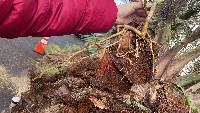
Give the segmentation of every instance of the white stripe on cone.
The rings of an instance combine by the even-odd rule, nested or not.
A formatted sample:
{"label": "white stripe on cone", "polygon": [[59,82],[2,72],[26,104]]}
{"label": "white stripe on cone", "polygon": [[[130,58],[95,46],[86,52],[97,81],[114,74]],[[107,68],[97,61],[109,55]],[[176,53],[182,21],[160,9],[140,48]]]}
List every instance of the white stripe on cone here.
{"label": "white stripe on cone", "polygon": [[43,39],[42,38],[41,43],[42,43],[46,45],[48,42],[47,40]]}

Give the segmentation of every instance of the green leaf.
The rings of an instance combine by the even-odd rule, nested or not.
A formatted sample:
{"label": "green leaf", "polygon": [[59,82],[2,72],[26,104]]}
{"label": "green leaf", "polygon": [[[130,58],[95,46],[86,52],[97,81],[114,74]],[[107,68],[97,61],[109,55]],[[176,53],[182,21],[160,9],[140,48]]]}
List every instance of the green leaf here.
{"label": "green leaf", "polygon": [[198,9],[191,9],[189,10],[184,14],[179,17],[179,18],[183,20],[187,20],[191,18],[193,16],[194,16],[199,13],[200,10]]}
{"label": "green leaf", "polygon": [[49,55],[50,54],[56,54],[62,51],[60,47],[58,45],[54,44],[47,44],[49,45],[45,46],[45,54]]}
{"label": "green leaf", "polygon": [[147,4],[147,0],[144,0],[144,7],[146,10]]}
{"label": "green leaf", "polygon": [[199,113],[198,110],[198,109],[193,101],[192,96],[192,94],[190,93],[185,93],[185,96],[187,100],[187,102],[190,108],[191,112],[192,113]]}
{"label": "green leaf", "polygon": [[180,79],[182,80],[178,81],[177,80],[177,85],[183,87],[188,87],[199,82],[200,82],[200,75],[194,74],[189,74],[191,75],[187,75]]}
{"label": "green leaf", "polygon": [[79,50],[83,47],[80,45],[73,45],[69,46],[65,46],[63,49],[64,52],[74,52]]}

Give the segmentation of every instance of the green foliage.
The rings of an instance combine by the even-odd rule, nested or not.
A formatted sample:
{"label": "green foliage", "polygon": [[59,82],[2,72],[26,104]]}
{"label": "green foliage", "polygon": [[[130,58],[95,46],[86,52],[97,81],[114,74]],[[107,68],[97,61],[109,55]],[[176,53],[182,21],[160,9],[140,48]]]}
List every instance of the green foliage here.
{"label": "green foliage", "polygon": [[[40,63],[36,65],[36,72],[40,74],[39,76],[49,76],[49,77],[59,74],[65,70],[66,70],[65,66],[64,65],[64,61],[65,63],[64,59],[56,58],[56,56],[51,56],[55,58],[56,59],[51,62],[47,61],[41,62]],[[52,55],[61,54],[61,55],[65,53],[72,53],[77,51],[83,48],[81,45],[68,45],[63,48],[60,48],[58,45],[54,44],[49,44],[45,47],[45,51],[46,55],[50,55],[50,56]]]}
{"label": "green foliage", "polygon": [[49,55],[50,54],[56,54],[61,52],[62,51],[60,47],[58,45],[54,44],[47,44],[49,45],[45,46],[45,54]]}
{"label": "green foliage", "polygon": [[88,56],[94,56],[98,55],[98,54],[101,49],[101,47],[97,46],[90,48],[88,46],[84,47],[86,48],[86,51],[84,51],[84,55],[85,54]]}
{"label": "green foliage", "polygon": [[45,53],[48,55],[52,54],[56,54],[60,53],[61,54],[65,52],[66,53],[71,53],[75,52],[84,48],[85,49],[87,49],[82,53],[88,56],[93,56],[98,55],[99,51],[101,50],[103,46],[105,46],[109,44],[109,40],[102,43],[98,45],[91,47],[90,45],[96,44],[98,42],[104,38],[108,37],[109,34],[111,34],[111,32],[107,32],[109,33],[99,34],[100,33],[96,34],[86,35],[81,35],[80,39],[84,41],[86,43],[83,45],[68,45],[63,48],[61,48],[57,45],[53,44],[50,44],[45,47]]}
{"label": "green foliage", "polygon": [[194,102],[192,97],[192,93],[188,92],[185,92],[185,91],[181,86],[174,84],[174,88],[178,91],[182,93],[183,93],[184,97],[185,96],[188,106],[189,104],[190,109],[190,113],[199,113],[198,110],[198,109]]}
{"label": "green foliage", "polygon": [[59,63],[50,63],[44,62],[46,63],[42,63],[36,66],[36,72],[40,74],[39,76],[41,77],[44,76],[49,76],[50,77],[61,73],[64,69],[64,65],[63,65]]}
{"label": "green foliage", "polygon": [[84,46],[85,46],[86,50],[87,49],[84,53],[89,56],[92,55],[97,55],[99,50],[100,50],[100,47],[96,46],[96,47],[89,48],[89,44],[90,45],[97,42],[103,38],[101,37],[99,37],[99,38],[94,35],[86,35],[82,37],[85,37],[81,40],[84,40],[86,42]]}
{"label": "green foliage", "polygon": [[[109,44],[109,41],[107,41],[99,45],[98,45],[91,47],[89,46],[92,44],[94,44],[99,41],[108,36],[109,33],[105,34],[101,34],[85,35],[83,35],[80,39],[85,41],[85,44],[83,45],[72,45],[68,46],[68,45],[63,48],[60,48],[58,45],[54,44],[48,44],[45,48],[45,53],[48,55],[59,54],[68,53],[72,53],[80,50],[84,48],[86,49],[83,54],[90,56],[97,55],[101,49],[101,47]],[[43,62],[37,65],[36,70],[37,73],[40,73],[40,76],[47,75],[47,76],[51,76],[56,75],[63,71],[65,67],[64,67],[62,59],[60,60],[62,61],[49,62]]]}
{"label": "green foliage", "polygon": [[195,74],[191,74],[187,75],[181,78],[181,80],[177,82],[177,86],[178,85],[182,87],[187,87],[195,84],[199,82],[200,82],[200,76]]}
{"label": "green foliage", "polygon": [[195,94],[200,94],[200,89],[199,89],[194,92],[192,93]]}
{"label": "green foliage", "polygon": [[200,75],[200,59],[196,61],[195,61],[192,67],[190,67],[189,72],[190,73],[194,73]]}
{"label": "green foliage", "polygon": [[97,55],[104,45],[105,46],[109,44],[109,41],[107,41],[99,45],[97,45],[91,48],[89,48],[89,45],[94,44],[103,39],[104,38],[108,37],[111,32],[107,32],[109,33],[105,33],[99,34],[100,33],[89,35],[82,35],[82,36],[81,40],[85,41],[84,49],[85,48],[87,49],[84,53],[89,56]]}
{"label": "green foliage", "polygon": [[72,45],[68,46],[65,46],[62,50],[62,51],[67,52],[74,52],[79,50],[83,48],[82,47],[81,45]]}
{"label": "green foliage", "polygon": [[147,4],[147,0],[144,0],[144,7],[146,10]]}
{"label": "green foliage", "polygon": [[199,113],[198,110],[198,109],[193,101],[192,96],[192,94],[190,93],[185,93],[185,95],[186,99],[191,111],[189,112],[192,113]]}
{"label": "green foliage", "polygon": [[[178,82],[177,80],[177,83],[178,85],[183,87],[186,88],[190,87],[200,82],[200,60],[195,60],[193,64],[194,65],[191,65],[187,68],[188,72],[187,72],[188,74],[182,77],[181,78]],[[194,93],[199,93],[200,89],[195,92],[191,92]]]}
{"label": "green foliage", "polygon": [[142,104],[138,102],[134,101],[134,104],[139,108],[142,110],[150,113],[151,111],[151,110]]}
{"label": "green foliage", "polygon": [[171,30],[176,31],[178,31],[176,30],[184,24],[181,22],[176,22],[178,23],[174,23],[171,27]]}
{"label": "green foliage", "polygon": [[187,20],[191,18],[193,16],[197,15],[199,13],[199,9],[189,9],[186,13],[180,16],[179,18],[183,20]]}
{"label": "green foliage", "polygon": [[103,34],[98,33],[89,35],[83,35],[81,36],[81,40],[85,41],[87,43],[92,43],[102,40],[104,38],[109,36],[110,32],[106,33],[101,33]]}

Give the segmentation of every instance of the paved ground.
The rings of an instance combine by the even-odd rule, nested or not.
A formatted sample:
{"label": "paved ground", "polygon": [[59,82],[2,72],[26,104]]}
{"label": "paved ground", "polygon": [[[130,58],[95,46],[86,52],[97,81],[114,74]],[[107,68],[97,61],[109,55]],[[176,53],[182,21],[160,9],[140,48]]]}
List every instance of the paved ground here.
{"label": "paved ground", "polygon": [[[28,37],[30,38],[21,38],[9,40],[7,39],[0,39],[0,66],[4,66],[9,74],[7,74],[16,78],[16,79],[19,77],[24,76],[24,72],[31,66],[30,63],[29,58],[37,59],[43,57],[32,51],[36,43],[42,39],[40,38],[34,38]],[[73,44],[80,44],[84,43],[82,42],[78,39],[72,36],[68,36],[64,37],[54,37],[50,38],[49,42],[57,44],[63,47],[63,46]],[[12,94],[6,92],[10,92],[11,91],[4,87],[2,89],[0,86],[0,113],[1,113],[1,110],[6,106],[4,105],[9,102],[12,96]],[[0,80],[1,83],[0,84],[1,86],[2,81]],[[18,81],[16,80],[15,80],[16,82]]]}

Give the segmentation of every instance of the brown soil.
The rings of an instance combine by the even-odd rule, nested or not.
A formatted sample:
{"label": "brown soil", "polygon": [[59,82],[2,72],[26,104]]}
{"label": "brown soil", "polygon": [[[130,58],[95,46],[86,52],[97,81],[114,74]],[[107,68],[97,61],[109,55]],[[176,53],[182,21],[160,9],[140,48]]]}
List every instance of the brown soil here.
{"label": "brown soil", "polygon": [[[134,33],[127,31],[126,33],[119,37],[120,42],[116,45],[104,50],[101,55],[94,57],[87,57],[80,59],[76,62],[65,67],[64,70],[54,75],[39,75],[42,73],[36,73],[34,70],[30,72],[31,84],[30,90],[22,94],[22,102],[15,106],[12,110],[13,113],[149,113],[153,112],[160,113],[186,113],[190,111],[185,98],[181,92],[177,89],[175,85],[157,80],[153,80],[154,71],[153,66],[153,59],[154,61],[153,52],[150,42],[147,40],[138,38]],[[52,56],[45,56],[42,62],[51,62],[52,58],[61,60],[55,60],[58,62],[62,61],[63,57],[54,55]]]}

